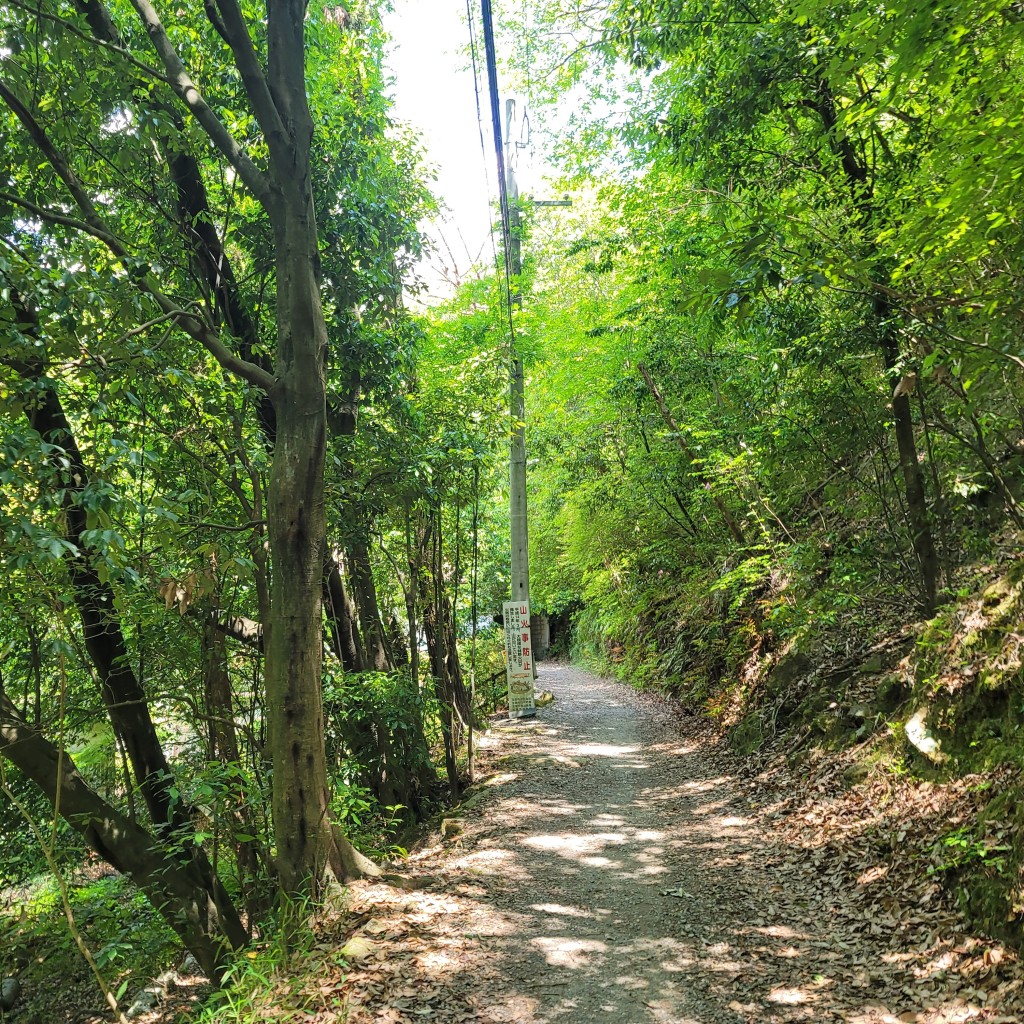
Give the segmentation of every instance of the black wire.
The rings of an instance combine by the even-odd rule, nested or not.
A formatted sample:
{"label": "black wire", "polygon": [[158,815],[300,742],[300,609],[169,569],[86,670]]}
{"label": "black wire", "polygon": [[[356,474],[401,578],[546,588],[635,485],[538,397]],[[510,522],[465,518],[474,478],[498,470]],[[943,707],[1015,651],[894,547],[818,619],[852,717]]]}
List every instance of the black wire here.
{"label": "black wire", "polygon": [[[484,173],[488,196],[490,195],[490,184],[487,163],[486,146],[482,124],[482,114],[480,98],[479,75],[474,11],[472,5],[472,0],[466,0],[467,21],[470,35],[470,51],[472,66],[476,110],[479,138],[484,165]],[[495,265],[497,262],[497,253],[494,243],[493,231],[490,231],[488,236],[491,242],[492,253]]]}
{"label": "black wire", "polygon": [[513,296],[512,285],[511,248],[512,237],[511,224],[511,214],[508,197],[501,123],[491,0],[481,0],[481,15],[483,24],[493,136],[498,168],[499,200],[502,227],[505,279],[508,303],[507,309],[513,361],[515,357],[515,336],[512,305]]}

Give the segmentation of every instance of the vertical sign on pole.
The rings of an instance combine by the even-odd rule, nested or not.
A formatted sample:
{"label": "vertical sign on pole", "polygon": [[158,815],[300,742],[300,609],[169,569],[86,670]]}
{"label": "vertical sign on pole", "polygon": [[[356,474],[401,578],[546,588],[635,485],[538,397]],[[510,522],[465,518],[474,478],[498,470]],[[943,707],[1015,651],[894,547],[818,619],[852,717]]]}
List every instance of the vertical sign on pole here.
{"label": "vertical sign on pole", "polygon": [[531,641],[529,604],[527,600],[503,603],[509,717],[513,719],[532,716],[536,713],[533,681],[534,661]]}

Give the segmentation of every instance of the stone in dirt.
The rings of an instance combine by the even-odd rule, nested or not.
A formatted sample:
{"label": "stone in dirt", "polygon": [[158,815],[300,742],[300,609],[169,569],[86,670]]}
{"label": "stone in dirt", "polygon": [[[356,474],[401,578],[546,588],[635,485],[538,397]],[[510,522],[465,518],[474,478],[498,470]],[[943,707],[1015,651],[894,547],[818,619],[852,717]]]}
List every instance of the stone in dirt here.
{"label": "stone in dirt", "polygon": [[149,985],[139,993],[125,1014],[129,1019],[141,1016],[154,1010],[159,1004],[165,1000],[170,992],[174,991],[178,984],[178,978],[174,971],[167,971],[160,975]]}
{"label": "stone in dirt", "polygon": [[125,1016],[130,1019],[139,1017],[154,1010],[162,999],[162,991],[157,989],[153,986],[149,986],[138,993],[134,1000],[126,1012]]}
{"label": "stone in dirt", "polygon": [[942,751],[939,741],[927,727],[927,708],[920,708],[907,721],[905,727],[905,734],[909,743],[932,762],[940,763],[945,759],[945,755]]}
{"label": "stone in dirt", "polygon": [[362,936],[356,935],[349,939],[339,952],[347,960],[354,962],[365,960],[377,951],[377,944]]}
{"label": "stone in dirt", "polygon": [[188,976],[203,975],[203,971],[198,962],[192,953],[187,953],[184,958],[180,967],[180,974]]}
{"label": "stone in dirt", "polygon": [[21,993],[21,985],[17,978],[9,977],[0,981],[0,1010],[7,1011],[12,1010],[20,997]]}
{"label": "stone in dirt", "polygon": [[461,833],[463,829],[462,823],[457,818],[444,818],[441,823],[441,833],[443,838],[448,839],[453,838]]}

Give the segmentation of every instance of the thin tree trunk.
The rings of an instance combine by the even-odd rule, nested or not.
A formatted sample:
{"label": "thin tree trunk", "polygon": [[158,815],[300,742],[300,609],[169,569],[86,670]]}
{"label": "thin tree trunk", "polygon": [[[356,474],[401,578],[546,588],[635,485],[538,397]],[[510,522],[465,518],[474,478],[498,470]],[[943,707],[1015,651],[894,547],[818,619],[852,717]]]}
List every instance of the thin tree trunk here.
{"label": "thin tree trunk", "polygon": [[[871,304],[879,336],[878,342],[890,380],[895,435],[907,507],[907,519],[921,583],[921,606],[924,613],[930,613],[936,605],[941,567],[934,543],[924,484],[918,453],[909,396],[898,389],[900,377],[896,372],[899,356],[899,345],[890,321],[892,314],[889,300],[878,290]],[[816,94],[812,104],[821,119],[831,148],[839,158],[859,223],[868,233],[877,228],[870,169],[839,128],[836,104],[830,85],[822,76],[816,80]],[[884,272],[883,279],[871,281],[876,287],[884,282]]]}
{"label": "thin tree trunk", "polygon": [[243,930],[233,941],[234,922],[222,920],[220,904],[210,896],[205,875],[187,854],[172,855],[156,838],[94,792],[79,774],[70,755],[52,744],[26,722],[9,699],[0,694],[0,755],[40,787],[55,809],[101,858],[132,879],[144,892],[211,978],[218,978],[232,949],[244,945],[247,939]]}
{"label": "thin tree trunk", "polygon": [[376,671],[391,671],[394,666],[393,655],[389,649],[380,611],[367,545],[362,539],[350,544],[348,561],[362,629],[362,635],[367,653],[369,665]]}
{"label": "thin tree trunk", "polygon": [[[209,753],[212,759],[231,769],[229,791],[231,803],[232,841],[235,851],[239,881],[251,923],[259,909],[254,900],[255,884],[259,877],[259,865],[267,859],[256,838],[257,832],[240,772],[241,756],[236,732],[225,636],[208,620],[203,638],[204,654],[204,699],[208,730]],[[252,837],[239,840],[239,835]]]}
{"label": "thin tree trunk", "polygon": [[940,565],[934,542],[913,422],[909,396],[898,387],[901,378],[896,369],[899,355],[896,341],[885,322],[889,314],[888,303],[880,299],[875,301],[875,311],[883,330],[881,342],[885,367],[888,372],[893,395],[892,404],[895,434],[907,505],[907,515],[912,545],[918,565],[922,589],[921,601],[922,609],[926,614],[934,610],[937,598],[940,572]]}
{"label": "thin tree trunk", "polygon": [[325,563],[324,595],[335,653],[347,672],[361,672],[367,669],[367,660],[361,644],[355,618],[355,609],[346,587],[338,558],[329,555]]}
{"label": "thin tree trunk", "polygon": [[[268,153],[268,169],[261,169],[219,118],[190,76],[150,0],[135,0],[133,4],[178,97],[269,216],[274,238],[277,331],[274,375],[231,352],[200,320],[182,316],[177,319],[228,368],[266,391],[274,405],[275,443],[267,499],[267,530],[272,566],[268,611],[264,618],[266,711],[269,750],[273,763],[273,807],[281,888],[286,897],[319,896],[328,860],[342,862],[330,823],[321,693],[323,560],[325,555],[324,460],[326,445],[325,364],[327,337],[319,290],[319,256],[311,177],[312,123],[305,72],[306,0],[276,0],[266,6],[266,58],[263,62],[238,4],[217,4],[216,27],[229,46]],[[67,172],[62,178],[77,197],[81,189]],[[91,219],[99,219],[90,202],[80,202]],[[171,300],[158,296],[165,309]]]}
{"label": "thin tree trunk", "polygon": [[[115,733],[128,758],[157,834],[183,842],[193,830],[187,803],[175,794],[174,778],[152,720],[146,695],[132,668],[112,589],[89,561],[83,535],[87,528],[87,517],[79,498],[92,479],[58,396],[50,384],[40,388],[36,403],[25,411],[33,428],[59,451],[50,462],[62,482],[66,540],[73,546],[64,557],[82,627],[86,650],[96,670],[104,702]],[[245,942],[245,931],[234,907],[200,846],[184,842],[211,897],[219,907],[218,920],[228,929],[227,937],[234,946]],[[11,297],[22,332],[41,341],[38,317],[17,294]],[[14,369],[26,379],[42,384],[45,372],[44,363],[10,362]]]}
{"label": "thin tree trunk", "polygon": [[472,709],[470,695],[465,685],[457,644],[456,628],[453,605],[450,599],[442,594],[441,607],[446,639],[446,666],[451,698],[462,724],[468,726],[472,716]]}
{"label": "thin tree trunk", "polygon": [[411,514],[411,508],[406,503],[405,512],[405,536],[406,556],[409,573],[409,581],[404,594],[405,598],[409,637],[410,660],[409,664],[411,678],[415,686],[419,688],[419,667],[420,661],[419,638],[419,628],[417,618],[417,609],[419,601],[419,582],[420,560],[417,553],[418,548],[413,545]]}
{"label": "thin tree trunk", "polygon": [[[664,421],[672,432],[677,445],[696,472],[697,479],[713,487],[714,482],[711,476],[703,466],[698,456],[688,445],[682,435],[678,425],[665,400],[645,365],[641,363],[638,368],[645,381],[652,396],[655,400]],[[711,497],[734,541],[741,546],[746,546],[746,539],[742,529],[724,501],[712,491]]]}
{"label": "thin tree trunk", "polygon": [[446,771],[452,796],[458,797],[460,789],[457,760],[457,752],[460,742],[458,734],[459,725],[455,709],[448,666],[447,635],[443,615],[443,588],[441,567],[440,512],[438,508],[430,518],[432,522],[431,536],[431,585],[423,616],[423,623],[435,693],[438,702],[445,757]]}
{"label": "thin tree trunk", "polygon": [[934,521],[937,525],[937,546],[940,552],[940,562],[949,552],[948,536],[949,530],[949,518],[934,448],[932,430],[929,422],[928,411],[923,386],[919,380],[917,391],[918,406],[925,446],[933,495]]}
{"label": "thin tree trunk", "polygon": [[429,600],[423,613],[423,623],[435,695],[438,702],[441,728],[444,747],[446,772],[452,796],[458,798],[460,786],[458,778],[456,724],[448,677],[443,628],[438,628],[437,605],[434,600]]}

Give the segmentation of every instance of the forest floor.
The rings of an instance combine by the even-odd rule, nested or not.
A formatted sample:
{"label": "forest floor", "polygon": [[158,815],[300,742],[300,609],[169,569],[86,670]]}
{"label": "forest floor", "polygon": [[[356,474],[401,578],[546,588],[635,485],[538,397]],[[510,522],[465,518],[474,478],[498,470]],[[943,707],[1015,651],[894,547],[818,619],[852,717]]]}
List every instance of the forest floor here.
{"label": "forest floor", "polygon": [[[676,705],[565,665],[544,665],[539,683],[556,697],[535,719],[495,725],[481,756],[481,783],[458,818],[442,826],[447,835],[413,855],[408,870],[437,877],[429,889],[406,893],[387,886],[361,884],[352,889],[352,912],[361,915],[342,982],[351,1024],[412,1021],[721,1024],[842,1021],[854,1024],[1024,1021],[1021,963],[1007,948],[973,934],[922,864],[900,866],[894,847],[913,849],[918,833],[955,811],[964,794],[896,781],[857,787],[835,784],[835,772],[788,768],[782,759],[755,764],[730,752],[705,719],[682,716]],[[333,1020],[323,1002],[323,1016],[308,1002],[309,1020]],[[318,977],[325,994],[332,985],[328,971]]]}
{"label": "forest floor", "polygon": [[[972,931],[951,898],[942,858],[963,855],[943,843],[1002,780],[990,774],[942,784],[917,781],[884,765],[850,775],[853,752],[826,751],[791,764],[782,753],[742,756],[733,752],[707,717],[686,714],[676,703],[564,665],[544,665],[539,683],[556,698],[532,720],[496,720],[480,742],[477,785],[408,858],[401,871],[425,887],[411,890],[362,881],[348,888],[344,908],[320,923],[308,946],[284,965],[264,970],[259,949],[251,953],[248,991],[234,984],[201,1014],[203,1022],[287,1022],[291,1024],[601,1024],[826,1024],[1000,1024],[1024,1021],[1024,970],[1017,953]],[[40,991],[32,1004],[39,1021],[102,1022],[85,976],[71,989],[64,969],[55,970],[52,998]],[[200,977],[181,977],[169,1001],[136,1019],[145,1024],[194,1020],[209,991]]]}

